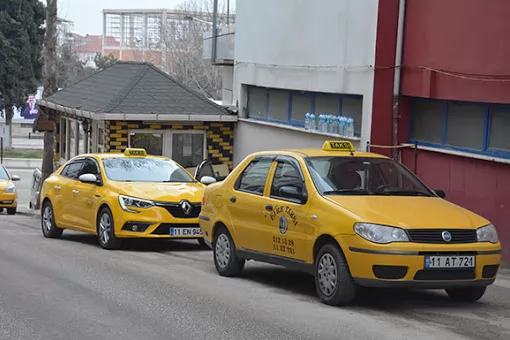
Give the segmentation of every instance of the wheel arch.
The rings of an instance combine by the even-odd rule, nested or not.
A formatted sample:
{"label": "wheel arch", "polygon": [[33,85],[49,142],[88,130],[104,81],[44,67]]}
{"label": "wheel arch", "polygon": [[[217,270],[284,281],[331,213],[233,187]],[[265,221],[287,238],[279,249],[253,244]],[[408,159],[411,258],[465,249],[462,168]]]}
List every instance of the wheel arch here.
{"label": "wheel arch", "polygon": [[317,256],[320,250],[324,245],[328,244],[332,244],[338,247],[342,253],[343,254],[345,255],[341,246],[339,243],[332,235],[328,234],[322,234],[322,235],[318,237],[314,244],[313,249],[313,263],[317,262],[316,261]]}
{"label": "wheel arch", "polygon": [[214,242],[216,235],[216,234],[221,227],[225,228],[230,233],[235,243],[235,238],[230,228],[222,221],[216,221],[213,226],[212,230],[212,234],[211,237],[213,242]]}

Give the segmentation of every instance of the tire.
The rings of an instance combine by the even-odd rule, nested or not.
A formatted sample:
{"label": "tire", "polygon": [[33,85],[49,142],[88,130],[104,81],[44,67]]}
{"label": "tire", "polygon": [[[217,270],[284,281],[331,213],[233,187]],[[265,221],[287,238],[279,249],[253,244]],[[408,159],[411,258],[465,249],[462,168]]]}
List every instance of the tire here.
{"label": "tire", "polygon": [[[325,304],[334,306],[347,305],[351,303],[355,297],[356,293],[356,287],[351,275],[346,259],[337,245],[331,244],[325,244],[320,250],[317,256],[315,266],[315,282],[317,293],[321,302]],[[336,278],[332,277],[336,273]]]}
{"label": "tire", "polygon": [[245,260],[239,259],[236,254],[236,250],[235,245],[229,232],[225,227],[221,227],[215,234],[213,245],[213,256],[215,267],[220,276],[231,277],[238,276],[244,268]]}
{"label": "tire", "polygon": [[10,215],[15,215],[17,211],[17,207],[13,207],[15,208],[8,208],[7,210],[7,214]]}
{"label": "tire", "polygon": [[478,287],[458,288],[446,289],[446,292],[451,299],[456,301],[467,302],[475,302],[482,298],[487,288],[486,285],[482,287]]}
{"label": "tire", "polygon": [[97,222],[97,232],[99,244],[102,248],[108,250],[113,250],[121,248],[121,241],[115,235],[114,226],[114,222],[112,214],[109,208],[105,207],[106,208],[101,209],[98,215]]}
{"label": "tire", "polygon": [[61,238],[63,231],[63,229],[57,227],[55,223],[53,207],[50,201],[44,201],[41,217],[41,229],[44,237],[49,238]]}

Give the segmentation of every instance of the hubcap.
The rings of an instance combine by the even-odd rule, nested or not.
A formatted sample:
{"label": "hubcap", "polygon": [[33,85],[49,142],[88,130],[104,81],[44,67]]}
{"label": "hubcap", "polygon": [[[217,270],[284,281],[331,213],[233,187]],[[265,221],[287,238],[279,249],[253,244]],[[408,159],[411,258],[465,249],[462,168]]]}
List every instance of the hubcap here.
{"label": "hubcap", "polygon": [[107,244],[109,242],[112,225],[111,220],[109,215],[105,213],[106,214],[103,214],[100,220],[99,227],[99,233],[100,239],[103,244]]}
{"label": "hubcap", "polygon": [[215,251],[216,261],[221,268],[225,268],[228,264],[230,257],[230,243],[227,236],[225,234],[221,234],[218,238],[216,242]]}
{"label": "hubcap", "polygon": [[332,255],[326,252],[321,258],[319,262],[318,275],[318,280],[320,288],[322,293],[327,296],[331,296],[334,292],[337,284],[337,269],[336,262]]}
{"label": "hubcap", "polygon": [[50,206],[46,206],[43,213],[43,228],[44,228],[46,232],[50,232],[51,229],[53,224],[52,208]]}

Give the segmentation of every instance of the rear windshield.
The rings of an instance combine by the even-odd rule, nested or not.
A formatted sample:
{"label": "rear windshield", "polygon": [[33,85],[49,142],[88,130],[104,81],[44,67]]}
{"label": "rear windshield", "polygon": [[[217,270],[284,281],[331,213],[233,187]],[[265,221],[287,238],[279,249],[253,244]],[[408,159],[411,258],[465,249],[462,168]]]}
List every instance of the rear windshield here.
{"label": "rear windshield", "polygon": [[194,182],[194,179],[175,162],[169,159],[141,158],[106,158],[102,160],[106,175],[109,180],[124,182],[167,182],[185,183]]}

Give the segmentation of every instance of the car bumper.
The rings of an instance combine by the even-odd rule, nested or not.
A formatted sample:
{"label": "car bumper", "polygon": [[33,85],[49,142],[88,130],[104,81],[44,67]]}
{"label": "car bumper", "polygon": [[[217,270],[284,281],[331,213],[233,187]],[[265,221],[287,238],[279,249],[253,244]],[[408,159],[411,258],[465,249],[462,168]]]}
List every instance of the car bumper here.
{"label": "car bumper", "polygon": [[175,218],[167,211],[163,208],[159,207],[154,207],[137,213],[121,212],[114,214],[115,224],[115,235],[119,238],[141,238],[164,239],[199,239],[203,238],[202,233],[200,229],[198,217],[184,218]]}
{"label": "car bumper", "polygon": [[[353,278],[356,283],[363,286],[376,287],[423,289],[442,289],[455,287],[486,286],[493,283],[498,273],[501,259],[501,244],[478,243],[474,244],[430,244],[404,243],[388,245],[376,245],[363,240],[356,236],[346,236],[339,239],[339,243],[348,246],[343,249]],[[475,268],[435,268],[431,269],[425,267],[425,256],[475,256]]]}
{"label": "car bumper", "polygon": [[8,193],[1,193],[0,196],[0,208],[13,208],[17,206],[17,197],[15,193],[12,194]]}

